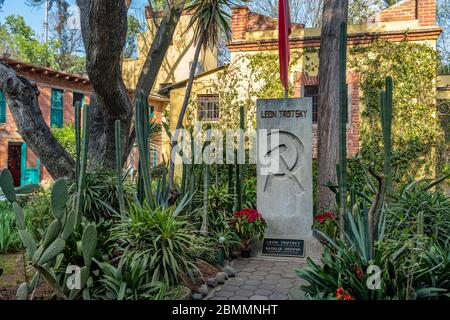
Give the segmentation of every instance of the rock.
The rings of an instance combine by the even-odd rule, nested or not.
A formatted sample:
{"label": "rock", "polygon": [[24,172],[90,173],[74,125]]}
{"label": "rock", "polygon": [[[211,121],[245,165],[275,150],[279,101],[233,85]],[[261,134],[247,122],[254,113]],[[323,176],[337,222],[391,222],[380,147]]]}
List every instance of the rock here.
{"label": "rock", "polygon": [[228,266],[226,267],[225,267],[223,271],[230,277],[234,277],[236,276],[236,272],[235,271],[232,267]]}
{"label": "rock", "polygon": [[217,280],[218,284],[224,284],[226,280],[227,274],[223,272],[219,272],[219,274],[218,272],[215,278]]}
{"label": "rock", "polygon": [[192,293],[192,299],[194,300],[198,300],[196,301],[201,300],[203,299],[203,298],[202,294],[198,293],[194,293],[193,295]]}
{"label": "rock", "polygon": [[209,278],[208,280],[207,278],[207,282],[206,280],[208,286],[213,288],[217,287],[218,283],[219,282],[215,279],[217,278]]}
{"label": "rock", "polygon": [[209,290],[208,286],[205,284],[201,285],[197,290],[197,292],[203,296],[203,297],[207,296],[207,295],[209,291]]}

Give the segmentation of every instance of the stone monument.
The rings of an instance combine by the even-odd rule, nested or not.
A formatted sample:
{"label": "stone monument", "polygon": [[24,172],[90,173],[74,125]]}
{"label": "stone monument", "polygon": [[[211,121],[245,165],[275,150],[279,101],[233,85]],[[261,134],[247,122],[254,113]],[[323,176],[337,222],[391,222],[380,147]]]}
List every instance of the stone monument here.
{"label": "stone monument", "polygon": [[322,246],[312,235],[313,215],[312,146],[312,98],[297,98],[295,99],[263,99],[257,101],[257,122],[258,136],[257,141],[258,151],[257,174],[257,209],[267,221],[268,225],[264,240],[258,251],[261,255],[320,259]]}

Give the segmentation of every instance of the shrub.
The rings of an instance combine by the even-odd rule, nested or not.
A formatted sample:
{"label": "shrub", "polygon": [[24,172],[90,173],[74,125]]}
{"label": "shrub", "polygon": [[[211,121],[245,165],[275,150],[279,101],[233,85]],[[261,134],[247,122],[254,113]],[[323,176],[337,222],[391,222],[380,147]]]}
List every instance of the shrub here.
{"label": "shrub", "polygon": [[319,230],[320,230],[326,234],[334,239],[338,236],[338,225],[337,220],[336,213],[330,212],[325,212],[314,216],[314,223],[313,228]]}
{"label": "shrub", "polygon": [[70,124],[68,125],[67,125],[62,128],[54,128],[53,127],[52,132],[54,136],[63,147],[68,151],[70,155],[74,158],[76,157],[76,138],[75,129],[73,125],[74,124]]}
{"label": "shrub", "polygon": [[166,290],[164,284],[157,282],[152,282],[151,275],[149,271],[149,266],[150,262],[147,255],[131,260],[121,259],[116,267],[106,262],[98,262],[101,273],[100,279],[94,284],[95,288],[93,294],[93,298],[100,300],[158,300],[164,297]]}
{"label": "shrub", "polygon": [[15,215],[13,211],[12,207],[8,202],[4,201],[0,201],[0,253],[6,253],[6,252],[19,249],[21,247],[21,243],[19,237],[15,224]]}
{"label": "shrub", "polygon": [[[103,218],[108,219],[110,218],[119,211],[119,202],[117,194],[118,190],[117,183],[117,178],[115,173],[107,170],[101,170],[87,173],[86,178],[86,187],[83,191],[82,215],[91,221],[99,221]],[[131,189],[131,183],[125,176],[124,181],[124,188],[125,204],[133,199],[133,195]],[[76,200],[77,193],[75,184],[71,184],[69,191],[69,207],[73,207]]]}
{"label": "shrub", "polygon": [[405,187],[396,199],[388,206],[387,215],[387,223],[386,238],[404,242],[409,238],[414,237],[419,220],[423,218],[424,234],[429,238],[445,248],[449,246],[450,242],[450,198],[438,190],[427,190],[417,185],[413,184]]}
{"label": "shrub", "polygon": [[149,259],[148,268],[150,275],[151,282],[161,282],[167,285],[177,285],[190,269],[195,268],[194,262],[195,258],[200,251],[209,250],[202,245],[202,239],[188,218],[179,214],[180,208],[171,207],[166,209],[161,208],[151,209],[147,206],[142,207],[136,205],[131,205],[129,215],[122,216],[122,221],[113,227],[111,241],[115,242],[115,256],[123,256],[127,263],[131,263],[134,259],[141,258]]}
{"label": "shrub", "polygon": [[34,194],[29,197],[29,201],[24,207],[27,228],[35,239],[39,241],[44,237],[45,231],[50,224],[54,220],[53,216],[51,212],[51,208],[50,193],[44,190]]}

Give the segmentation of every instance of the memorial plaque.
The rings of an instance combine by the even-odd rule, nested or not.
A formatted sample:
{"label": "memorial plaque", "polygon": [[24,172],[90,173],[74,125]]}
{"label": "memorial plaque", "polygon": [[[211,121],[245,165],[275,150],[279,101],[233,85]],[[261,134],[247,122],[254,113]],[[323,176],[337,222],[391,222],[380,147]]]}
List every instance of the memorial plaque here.
{"label": "memorial plaque", "polygon": [[[312,98],[298,98],[296,99],[262,99],[257,101],[258,156],[257,167],[257,208],[266,219],[268,226],[265,236],[265,241],[259,251],[263,254],[272,254],[290,256],[319,258],[321,254],[321,244],[312,236],[313,214],[312,147],[313,142],[312,127]],[[283,239],[275,241],[293,241],[287,246],[283,246],[282,242],[274,243],[272,250],[265,246],[272,239]],[[288,250],[297,251],[294,255]]]}
{"label": "memorial plaque", "polygon": [[276,255],[287,256],[300,257],[304,257],[304,240],[276,239],[264,239],[263,247],[262,252],[265,255]]}

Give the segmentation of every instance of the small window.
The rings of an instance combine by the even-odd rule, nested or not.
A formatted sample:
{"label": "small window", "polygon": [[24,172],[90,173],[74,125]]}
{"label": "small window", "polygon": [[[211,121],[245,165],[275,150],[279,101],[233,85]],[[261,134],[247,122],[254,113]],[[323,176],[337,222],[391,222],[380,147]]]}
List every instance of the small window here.
{"label": "small window", "polygon": [[153,120],[155,117],[155,108],[154,106],[150,106],[149,109],[149,116],[150,120]]}
{"label": "small window", "polygon": [[[311,97],[313,100],[313,123],[316,124],[318,123],[318,114],[319,86],[317,85],[306,85],[308,86],[304,86],[304,97]],[[351,92],[348,93],[349,104],[349,108],[350,110],[351,102]],[[346,123],[348,123],[349,117],[347,114]]]}
{"label": "small window", "polygon": [[309,86],[304,86],[304,97],[311,97],[313,101],[313,123],[318,123],[318,97],[319,86],[317,85],[307,85]]}
{"label": "small window", "polygon": [[218,121],[220,116],[219,111],[219,99],[218,95],[205,95],[203,96],[199,96],[198,99],[199,108],[198,111],[198,116],[199,120],[210,121]]}
{"label": "small window", "polygon": [[64,90],[52,89],[51,102],[51,106],[50,123],[52,128],[62,128],[63,126],[63,116],[64,94]]}
{"label": "small window", "polygon": [[77,103],[80,103],[82,108],[84,105],[84,94],[75,92],[73,92],[73,107],[75,107]]}
{"label": "small window", "polygon": [[158,166],[159,162],[159,153],[157,149],[153,148],[151,148],[150,151],[150,157],[151,167],[154,168]]}
{"label": "small window", "polygon": [[0,92],[0,123],[6,123],[6,99],[3,92],[1,90]]}

